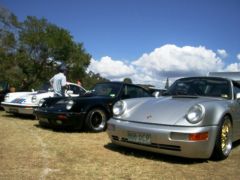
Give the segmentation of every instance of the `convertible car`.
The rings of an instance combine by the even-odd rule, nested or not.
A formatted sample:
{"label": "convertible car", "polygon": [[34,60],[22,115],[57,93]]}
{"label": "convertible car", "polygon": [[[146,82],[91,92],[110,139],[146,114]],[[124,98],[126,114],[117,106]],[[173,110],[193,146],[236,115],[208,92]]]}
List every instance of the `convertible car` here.
{"label": "convertible car", "polygon": [[106,129],[107,120],[112,116],[112,108],[113,104],[119,100],[124,99],[142,97],[148,97],[152,96],[150,93],[141,87],[136,85],[119,82],[107,82],[96,84],[92,91],[80,97],[68,97],[64,98],[60,97],[48,98],[41,100],[39,106],[35,111],[36,116],[39,120],[39,124],[43,126],[54,127],[52,128],[61,127],[70,127],[76,129],[82,129],[84,125],[84,127],[91,131],[96,132],[102,131]]}
{"label": "convertible car", "polygon": [[157,98],[146,98],[126,100],[119,101],[114,105],[113,110],[114,116],[108,122],[108,126],[107,131],[112,143],[123,146],[154,152],[190,158],[208,159],[211,158],[218,160],[226,159],[232,150],[232,142],[240,139],[240,84],[232,80],[219,77],[190,77],[177,80],[165,93],[164,96]]}
{"label": "convertible car", "polygon": [[[2,108],[3,107],[6,112],[16,114],[26,114],[33,115],[34,111],[35,108],[38,107],[39,101],[44,98],[51,97],[55,96],[54,95],[53,89],[51,88],[49,83],[43,84],[42,87],[38,89],[40,90],[29,92],[18,92],[10,93],[6,94],[4,101],[4,102],[1,103]],[[67,82],[67,86],[68,88],[66,92],[66,96],[78,96],[84,94],[85,94],[86,90],[82,87],[76,84]]]}

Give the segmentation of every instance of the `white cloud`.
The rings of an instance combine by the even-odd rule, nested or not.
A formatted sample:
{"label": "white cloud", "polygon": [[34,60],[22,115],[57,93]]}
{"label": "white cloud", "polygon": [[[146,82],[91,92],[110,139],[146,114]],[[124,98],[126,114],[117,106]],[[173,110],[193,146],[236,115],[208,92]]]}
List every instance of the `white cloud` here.
{"label": "white cloud", "polygon": [[227,53],[226,50],[222,49],[218,49],[217,52],[220,57],[225,58],[229,55]]}
{"label": "white cloud", "polygon": [[240,71],[240,63],[234,63],[229,65],[228,65],[225,70],[225,71],[234,72]]}
{"label": "white cloud", "polygon": [[133,64],[137,66],[141,71],[149,74],[150,73],[152,77],[175,77],[180,76],[201,75],[205,75],[210,71],[214,71],[222,69],[223,65],[222,61],[213,51],[201,46],[199,47],[183,46],[185,47],[178,47],[175,45],[165,45],[161,47],[156,49],[152,52],[148,54],[145,54],[133,63]]}
{"label": "white cloud", "polygon": [[177,78],[182,77],[198,75],[205,75],[209,72],[216,71],[235,71],[240,70],[240,64],[235,63],[230,65],[226,67],[221,58],[223,55],[225,51],[218,51],[218,53],[215,52],[202,46],[196,47],[188,46],[180,47],[170,44],[168,44],[157,48],[152,52],[143,54],[140,58],[130,63],[124,62],[120,60],[114,60],[110,57],[104,57],[99,60],[92,59],[90,64],[89,69],[96,73],[100,73],[102,76],[111,80],[122,80],[127,77],[131,78],[134,83],[152,84],[158,87],[164,87],[167,77],[168,77],[171,83]]}
{"label": "white cloud", "polygon": [[105,56],[107,57],[102,57],[99,61],[92,59],[91,58],[91,63],[89,67],[88,66],[88,70],[90,70],[96,73],[100,73],[101,76],[113,80],[122,80],[122,78],[132,76],[135,72],[133,68],[125,63],[121,61],[117,60],[112,60],[111,57]]}
{"label": "white cloud", "polygon": [[238,54],[237,55],[237,59],[240,60],[240,53]]}

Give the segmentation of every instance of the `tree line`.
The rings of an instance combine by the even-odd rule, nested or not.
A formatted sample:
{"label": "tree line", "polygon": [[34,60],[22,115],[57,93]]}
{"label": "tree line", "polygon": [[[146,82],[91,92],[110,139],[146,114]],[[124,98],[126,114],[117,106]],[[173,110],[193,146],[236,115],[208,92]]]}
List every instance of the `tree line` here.
{"label": "tree line", "polygon": [[57,68],[62,62],[68,67],[67,76],[68,81],[75,82],[79,79],[84,87],[88,89],[92,87],[96,82],[108,81],[108,80],[93,72],[85,72],[90,63],[91,56],[84,48],[83,43],[75,42],[69,31],[54,24],[49,22],[44,18],[39,19],[33,16],[27,16],[23,22],[20,22],[15,15],[4,8],[0,7],[0,80],[4,80],[7,81],[18,90],[25,90],[38,87],[43,83],[48,81],[57,71]]}

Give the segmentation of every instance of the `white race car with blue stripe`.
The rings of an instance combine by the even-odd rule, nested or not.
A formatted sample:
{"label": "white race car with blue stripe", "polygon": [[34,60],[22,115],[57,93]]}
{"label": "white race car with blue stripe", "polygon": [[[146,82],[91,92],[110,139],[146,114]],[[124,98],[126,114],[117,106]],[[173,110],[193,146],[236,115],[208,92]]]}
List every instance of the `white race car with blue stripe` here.
{"label": "white race car with blue stripe", "polygon": [[[1,103],[1,105],[4,109],[6,112],[16,114],[28,114],[30,115],[34,113],[34,109],[39,106],[38,105],[39,101],[44,98],[53,97],[54,93],[52,88],[50,88],[50,83],[48,86],[44,85],[40,90],[29,92],[15,92],[6,94],[4,101],[4,102]],[[82,87],[76,84],[67,82],[67,89],[65,93],[66,96],[78,96],[86,93],[86,90]]]}

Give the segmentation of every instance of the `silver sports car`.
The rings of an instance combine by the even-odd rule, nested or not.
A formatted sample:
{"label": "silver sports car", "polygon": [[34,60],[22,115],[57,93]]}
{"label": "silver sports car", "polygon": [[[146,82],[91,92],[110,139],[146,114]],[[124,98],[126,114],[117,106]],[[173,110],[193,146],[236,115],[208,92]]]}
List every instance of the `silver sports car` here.
{"label": "silver sports car", "polygon": [[211,157],[217,160],[221,160],[227,158],[231,151],[233,142],[240,139],[240,84],[235,81],[229,79],[218,77],[191,77],[177,80],[166,92],[163,97],[153,98],[141,98],[119,101],[113,106],[114,117],[109,120],[107,132],[111,140],[114,144],[144,150],[183,157],[207,159]]}

